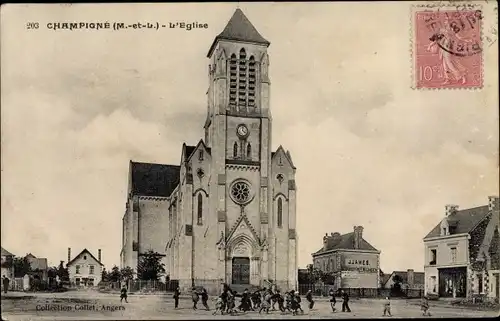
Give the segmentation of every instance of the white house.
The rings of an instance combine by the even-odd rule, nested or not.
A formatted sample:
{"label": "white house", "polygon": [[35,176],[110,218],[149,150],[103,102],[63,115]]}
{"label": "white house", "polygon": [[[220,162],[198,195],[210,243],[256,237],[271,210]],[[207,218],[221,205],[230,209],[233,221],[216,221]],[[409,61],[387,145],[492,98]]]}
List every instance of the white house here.
{"label": "white house", "polygon": [[5,276],[11,280],[14,276],[14,272],[13,261],[14,255],[2,247],[1,250],[1,277]]}
{"label": "white house", "polygon": [[90,287],[95,286],[101,281],[102,277],[102,271],[104,266],[101,262],[101,249],[98,250],[98,259],[93,255],[86,248],[71,260],[71,248],[68,248],[68,261],[67,266],[68,270],[69,278],[71,285],[78,287]]}
{"label": "white house", "polygon": [[457,205],[447,205],[445,215],[428,234],[424,239],[425,251],[425,294],[437,294],[441,297],[451,297],[455,298],[464,297],[482,296],[486,298],[498,300],[500,292],[500,253],[499,249],[500,239],[500,204],[498,196],[490,196],[488,205],[459,210]]}

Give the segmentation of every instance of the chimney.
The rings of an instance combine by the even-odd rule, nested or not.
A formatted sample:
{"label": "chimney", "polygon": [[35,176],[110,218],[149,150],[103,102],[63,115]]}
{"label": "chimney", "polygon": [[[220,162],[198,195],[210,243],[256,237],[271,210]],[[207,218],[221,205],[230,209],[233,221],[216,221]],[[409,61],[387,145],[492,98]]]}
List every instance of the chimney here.
{"label": "chimney", "polygon": [[457,211],[458,211],[459,206],[457,205],[446,205],[445,208],[445,215],[446,217],[456,212]]}
{"label": "chimney", "polygon": [[363,228],[362,226],[354,226],[354,248],[359,250],[361,242],[362,238]]}
{"label": "chimney", "polygon": [[98,261],[101,262],[101,249],[98,249]]}
{"label": "chimney", "polygon": [[414,284],[414,270],[412,269],[408,269],[407,272],[407,283],[410,289]]}
{"label": "chimney", "polygon": [[68,248],[68,258],[67,262],[68,264],[71,260],[71,248]]}
{"label": "chimney", "polygon": [[500,198],[497,196],[490,196],[488,197],[489,201],[489,211],[498,211],[500,208]]}

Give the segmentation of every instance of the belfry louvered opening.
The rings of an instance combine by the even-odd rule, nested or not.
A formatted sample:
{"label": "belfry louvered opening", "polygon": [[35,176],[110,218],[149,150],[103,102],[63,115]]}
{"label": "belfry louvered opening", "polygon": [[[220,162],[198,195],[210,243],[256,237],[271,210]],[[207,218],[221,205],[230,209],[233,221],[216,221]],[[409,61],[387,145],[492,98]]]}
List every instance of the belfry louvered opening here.
{"label": "belfry louvered opening", "polygon": [[237,96],[237,81],[238,77],[237,76],[237,58],[235,54],[233,54],[230,59],[230,77],[229,104],[233,106],[237,105],[236,104]]}
{"label": "belfry louvered opening", "polygon": [[236,107],[239,109],[243,108],[248,109],[256,107],[256,62],[254,56],[247,57],[247,53],[243,47],[239,52],[240,55],[232,54],[229,61],[229,106]]}

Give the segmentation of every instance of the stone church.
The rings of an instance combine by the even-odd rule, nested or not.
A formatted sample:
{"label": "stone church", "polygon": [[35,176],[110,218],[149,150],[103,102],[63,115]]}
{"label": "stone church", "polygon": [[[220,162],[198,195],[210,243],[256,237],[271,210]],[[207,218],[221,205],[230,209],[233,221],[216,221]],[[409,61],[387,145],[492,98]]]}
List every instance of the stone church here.
{"label": "stone church", "polygon": [[204,126],[205,137],[195,145],[182,144],[180,165],[170,165],[130,162],[127,206],[123,220],[121,265],[136,269],[138,260],[142,253],[153,250],[163,255],[166,270],[171,280],[177,280],[184,291],[194,285],[216,291],[222,282],[248,288],[253,285],[268,286],[272,283],[285,290],[297,287],[297,252],[295,167],[290,153],[280,146],[272,152],[272,120],[270,106],[270,85],[268,48],[270,44],[254,27],[241,10],[237,9],[225,28],[214,40],[208,51],[209,85],[207,95],[207,114]]}

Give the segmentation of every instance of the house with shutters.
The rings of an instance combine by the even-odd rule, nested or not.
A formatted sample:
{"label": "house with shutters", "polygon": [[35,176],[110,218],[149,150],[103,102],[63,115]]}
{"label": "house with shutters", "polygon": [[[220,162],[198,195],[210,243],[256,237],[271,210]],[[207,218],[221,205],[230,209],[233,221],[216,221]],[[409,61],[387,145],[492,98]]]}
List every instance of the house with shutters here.
{"label": "house with shutters", "polygon": [[98,249],[98,257],[96,258],[90,251],[85,248],[77,255],[73,258],[71,258],[71,248],[68,248],[68,263],[66,264],[68,271],[70,284],[74,287],[92,287],[97,286],[102,279],[102,271],[104,267],[103,263],[101,261],[101,249]]}
{"label": "house with shutters", "polygon": [[499,232],[499,196],[489,196],[487,205],[460,210],[457,205],[446,205],[444,216],[424,238],[425,254],[424,270],[425,276],[425,293],[454,298],[468,298],[479,296],[494,300],[499,298],[500,264],[499,247],[500,243]]}
{"label": "house with shutters", "polygon": [[335,279],[335,288],[378,288],[380,283],[380,252],[363,238],[363,226],[355,226],[353,232],[341,235],[340,233],[331,233],[331,235],[326,234],[323,238],[323,247],[312,254],[313,260],[313,267],[327,273],[332,273]]}

